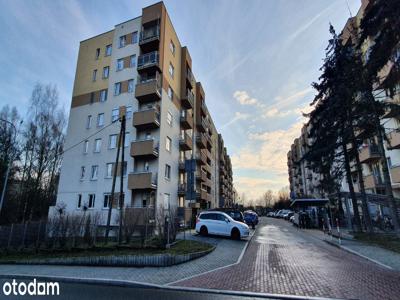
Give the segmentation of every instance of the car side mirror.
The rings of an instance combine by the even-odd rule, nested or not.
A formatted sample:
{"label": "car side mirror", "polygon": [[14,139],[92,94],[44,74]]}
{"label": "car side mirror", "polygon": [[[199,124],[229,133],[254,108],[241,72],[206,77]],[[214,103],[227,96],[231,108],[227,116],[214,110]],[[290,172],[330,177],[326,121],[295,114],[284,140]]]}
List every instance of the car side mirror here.
{"label": "car side mirror", "polygon": [[227,218],[225,218],[225,222],[229,223],[231,221]]}

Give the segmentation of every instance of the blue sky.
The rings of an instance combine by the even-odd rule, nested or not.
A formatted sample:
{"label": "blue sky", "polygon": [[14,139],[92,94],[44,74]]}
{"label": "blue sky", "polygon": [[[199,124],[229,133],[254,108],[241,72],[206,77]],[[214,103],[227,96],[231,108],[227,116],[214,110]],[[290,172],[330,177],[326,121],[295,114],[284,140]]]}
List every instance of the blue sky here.
{"label": "blue sky", "polygon": [[[187,45],[191,54],[196,79],[202,82],[206,95],[206,101],[218,130],[222,133],[229,153],[232,157],[234,172],[234,182],[240,193],[246,192],[251,199],[259,196],[268,189],[277,190],[288,185],[286,159],[286,154],[294,138],[299,135],[302,122],[301,112],[306,111],[313,94],[310,84],[318,79],[320,67],[329,36],[329,21],[340,32],[349,16],[349,8],[354,16],[360,5],[360,0],[340,0],[188,0],[164,1],[182,45]],[[36,82],[53,83],[58,87],[61,101],[67,111],[70,104],[78,50],[80,41],[111,29],[117,24],[141,14],[141,8],[158,1],[141,1],[57,0],[37,1],[0,0],[0,37],[2,53],[0,57],[0,104],[16,105],[24,115],[31,91]]]}

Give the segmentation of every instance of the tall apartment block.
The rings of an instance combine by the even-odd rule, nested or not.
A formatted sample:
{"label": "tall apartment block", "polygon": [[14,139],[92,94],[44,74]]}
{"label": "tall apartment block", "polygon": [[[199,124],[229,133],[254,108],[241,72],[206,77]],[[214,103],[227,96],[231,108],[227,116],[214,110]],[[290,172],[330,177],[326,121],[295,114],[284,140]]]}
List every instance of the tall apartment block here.
{"label": "tall apartment block", "polygon": [[[293,198],[312,197],[326,197],[320,188],[320,181],[323,175],[313,172],[306,161],[302,159],[312,141],[308,135],[309,129],[307,124],[303,126],[302,132],[299,138],[295,139],[288,154],[288,166],[289,180],[291,193]],[[367,132],[364,132],[359,135],[363,140],[362,146],[358,149],[360,160],[362,164],[362,171],[365,188],[367,195],[369,208],[373,214],[378,210],[382,213],[388,213],[388,204],[386,200],[382,168],[382,158],[377,145],[377,138]],[[385,127],[387,139],[385,143],[385,152],[390,171],[390,176],[394,197],[400,200],[400,116],[397,111],[387,111],[380,122]],[[344,43],[350,42],[356,39],[359,32],[359,26],[364,10],[369,6],[369,0],[362,0],[360,9],[354,17],[349,18],[341,34]],[[346,206],[346,210],[352,211],[352,204],[349,198],[349,188],[345,177],[341,183],[340,191],[344,198]],[[360,191],[359,181],[355,161],[352,161],[350,164],[354,189],[358,196]],[[380,101],[390,102],[400,104],[400,84],[392,97],[386,94],[386,97],[380,97]],[[374,37],[370,37],[362,48],[363,56],[365,60],[370,47],[374,44]],[[388,63],[380,72],[381,78],[384,78],[390,71],[392,64]],[[398,52],[400,56],[400,48]]]}
{"label": "tall apartment block", "polygon": [[[206,105],[206,97],[201,83],[196,81],[192,71],[192,60],[187,47],[182,47],[163,3],[159,2],[143,9],[141,16],[117,25],[112,30],[81,42],[79,52],[65,148],[69,148],[79,142],[83,142],[65,153],[61,173],[56,206],[63,206],[69,212],[75,212],[86,208],[106,215],[109,204],[113,173],[116,167],[118,176],[123,176],[124,188],[124,206],[145,207],[152,206],[157,208],[180,207],[199,209],[213,208],[230,203],[230,194],[222,194],[224,198],[221,202],[220,184],[232,188],[232,173],[230,163],[228,169],[220,166],[229,159],[225,148],[220,150],[220,138]],[[126,131],[124,169],[114,164],[120,126],[119,118],[122,111],[126,111],[127,126]],[[115,191],[119,191],[119,177]],[[220,175],[227,170],[228,176]]]}

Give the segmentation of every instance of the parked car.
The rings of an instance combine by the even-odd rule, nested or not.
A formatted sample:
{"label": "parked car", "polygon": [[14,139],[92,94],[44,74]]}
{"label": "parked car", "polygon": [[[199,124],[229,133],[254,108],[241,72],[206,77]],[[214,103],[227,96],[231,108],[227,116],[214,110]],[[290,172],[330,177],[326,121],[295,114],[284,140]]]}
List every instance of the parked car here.
{"label": "parked car", "polygon": [[257,213],[253,211],[245,211],[244,214],[244,220],[247,225],[252,226],[253,230],[255,227],[258,223],[259,222]]}
{"label": "parked car", "polygon": [[283,217],[285,220],[289,220],[290,217],[294,215],[295,214],[291,211],[288,212],[283,215]]}
{"label": "parked car", "polygon": [[226,236],[230,236],[234,239],[240,239],[249,236],[249,229],[248,225],[238,221],[236,221],[224,212],[216,211],[206,211],[199,214],[196,219],[196,226],[195,228],[196,232],[203,236],[207,236],[209,234]]}
{"label": "parked car", "polygon": [[267,213],[267,217],[274,217],[275,213],[276,212],[272,211]]}
{"label": "parked car", "polygon": [[294,213],[289,219],[290,222],[293,223],[294,223],[295,219]]}
{"label": "parked car", "polygon": [[217,208],[219,209],[214,209],[209,211],[219,211],[223,212],[227,214],[233,219],[236,221],[243,222],[244,224],[244,218],[243,213],[239,210],[227,208]]}
{"label": "parked car", "polygon": [[278,218],[283,218],[285,214],[289,213],[290,211],[291,210],[284,209],[282,210],[280,210],[277,215]]}

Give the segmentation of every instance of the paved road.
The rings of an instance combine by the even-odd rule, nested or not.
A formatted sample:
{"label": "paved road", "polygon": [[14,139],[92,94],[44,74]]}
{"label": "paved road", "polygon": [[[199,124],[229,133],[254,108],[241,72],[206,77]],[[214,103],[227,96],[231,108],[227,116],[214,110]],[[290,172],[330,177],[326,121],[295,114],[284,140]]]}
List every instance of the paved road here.
{"label": "paved road", "polygon": [[353,299],[400,299],[400,272],[388,270],[374,263],[330,245],[310,234],[297,229],[286,221],[268,218],[261,218],[261,222],[242,260],[239,264],[176,283],[180,286],[260,292],[266,293]]}

